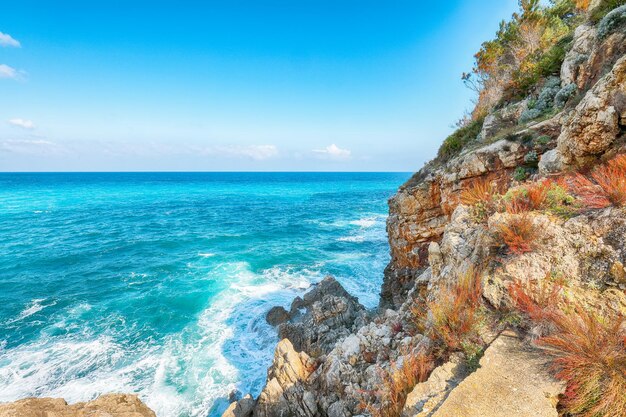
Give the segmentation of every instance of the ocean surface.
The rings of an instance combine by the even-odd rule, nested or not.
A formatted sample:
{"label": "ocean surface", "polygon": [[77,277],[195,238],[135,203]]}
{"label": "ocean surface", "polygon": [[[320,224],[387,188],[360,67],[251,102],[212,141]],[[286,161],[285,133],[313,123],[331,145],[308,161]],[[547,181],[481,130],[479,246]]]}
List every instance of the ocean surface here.
{"label": "ocean surface", "polygon": [[394,173],[112,173],[60,174],[0,174],[0,402],[31,396],[64,397],[68,402],[85,401],[107,392],[136,392],[161,417],[202,417],[219,415],[227,404],[226,398],[232,390],[260,393],[277,339],[275,330],[265,323],[264,314],[274,305],[288,306],[293,298],[330,273],[367,306],[376,307],[384,267],[389,258],[385,227],[387,200],[410,175]]}

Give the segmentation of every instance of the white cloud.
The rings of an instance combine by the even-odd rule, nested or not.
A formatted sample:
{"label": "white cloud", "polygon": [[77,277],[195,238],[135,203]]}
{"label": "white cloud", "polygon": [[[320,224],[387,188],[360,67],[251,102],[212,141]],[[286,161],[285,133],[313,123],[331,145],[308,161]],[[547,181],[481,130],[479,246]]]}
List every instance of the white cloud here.
{"label": "white cloud", "polygon": [[240,157],[246,157],[255,160],[263,160],[278,156],[278,148],[274,145],[251,145],[247,146],[235,145],[230,145],[228,146],[217,146],[214,148],[209,148],[209,153],[215,153],[227,156]]}
{"label": "white cloud", "polygon": [[8,78],[17,79],[19,76],[19,72],[13,68],[9,66],[4,64],[0,64],[0,78]]}
{"label": "white cloud", "polygon": [[274,145],[250,145],[246,146],[242,145],[219,145],[217,146],[211,146],[197,149],[198,152],[203,155],[217,155],[225,157],[246,158],[254,159],[256,161],[260,161],[278,156],[278,148]]}
{"label": "white cloud", "polygon": [[14,47],[18,48],[22,46],[21,45],[20,42],[13,38],[11,35],[0,32],[0,46],[7,47]]}
{"label": "white cloud", "polygon": [[0,153],[11,153],[27,155],[59,155],[64,154],[68,151],[62,146],[50,141],[41,139],[36,139],[34,140],[0,140]]}
{"label": "white cloud", "polygon": [[323,149],[313,150],[313,152],[330,159],[339,160],[345,160],[351,158],[351,151],[347,149],[343,149],[339,147],[335,144],[332,144]]}
{"label": "white cloud", "polygon": [[16,118],[8,120],[8,123],[14,126],[19,127],[25,129],[31,130],[35,128],[33,121],[20,118]]}

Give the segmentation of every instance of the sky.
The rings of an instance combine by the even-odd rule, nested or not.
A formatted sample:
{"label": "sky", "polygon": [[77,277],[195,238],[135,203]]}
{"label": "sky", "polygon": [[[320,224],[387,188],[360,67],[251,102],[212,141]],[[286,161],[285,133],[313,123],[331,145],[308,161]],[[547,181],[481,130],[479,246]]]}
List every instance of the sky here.
{"label": "sky", "polygon": [[414,0],[299,0],[147,1],[139,0],[45,1],[21,0],[4,2],[0,16],[0,171],[415,171],[432,158],[457,119],[472,107],[473,92],[464,87],[459,75],[472,68],[473,55],[484,41],[493,37],[500,21],[510,16],[517,6],[517,0],[452,0],[435,2]]}

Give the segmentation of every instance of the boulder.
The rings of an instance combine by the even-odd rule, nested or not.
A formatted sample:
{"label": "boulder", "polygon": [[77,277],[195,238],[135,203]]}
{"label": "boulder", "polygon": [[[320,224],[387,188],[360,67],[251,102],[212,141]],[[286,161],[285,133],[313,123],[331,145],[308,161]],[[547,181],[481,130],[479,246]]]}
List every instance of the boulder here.
{"label": "boulder", "polygon": [[28,398],[10,403],[0,404],[0,417],[156,417],[155,413],[146,406],[136,395],[126,394],[107,394],[99,397],[95,400],[68,405],[63,399],[43,398]]}
{"label": "boulder", "polygon": [[251,417],[256,403],[252,396],[248,394],[241,399],[237,401],[231,403],[227,409],[222,415],[222,417]]}
{"label": "boulder", "polygon": [[270,309],[266,315],[266,322],[272,326],[276,326],[285,322],[290,319],[290,314],[281,306],[275,306]]}

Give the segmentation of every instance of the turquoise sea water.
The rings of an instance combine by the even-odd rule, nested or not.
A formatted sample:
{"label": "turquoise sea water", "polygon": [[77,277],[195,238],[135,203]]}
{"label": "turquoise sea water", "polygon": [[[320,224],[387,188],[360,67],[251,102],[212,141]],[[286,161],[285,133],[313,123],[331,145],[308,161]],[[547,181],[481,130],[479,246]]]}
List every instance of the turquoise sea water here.
{"label": "turquoise sea water", "polygon": [[273,305],[285,305],[327,274],[332,274],[367,306],[376,306],[383,270],[389,258],[385,231],[386,201],[410,174],[384,173],[96,173],[92,174],[0,174],[0,402],[31,396],[65,397],[69,402],[88,400],[105,392],[137,392],[159,417],[218,416],[231,389],[259,394],[277,340],[275,331],[265,323],[264,314]]}

